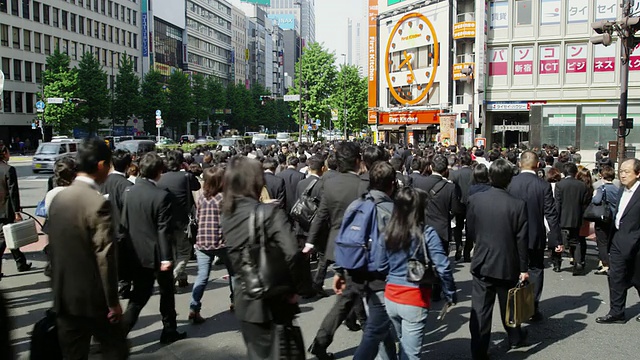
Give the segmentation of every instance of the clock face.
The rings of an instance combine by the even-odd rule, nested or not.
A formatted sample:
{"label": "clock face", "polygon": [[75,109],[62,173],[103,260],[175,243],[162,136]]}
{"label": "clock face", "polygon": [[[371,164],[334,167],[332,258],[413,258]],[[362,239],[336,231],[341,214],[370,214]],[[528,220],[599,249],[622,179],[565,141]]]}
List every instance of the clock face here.
{"label": "clock face", "polygon": [[415,105],[424,101],[434,82],[439,62],[439,45],[434,27],[430,21],[423,15],[419,13],[412,13],[404,16],[397,22],[390,34],[385,54],[385,70],[388,87],[391,95],[396,102],[402,105]]}

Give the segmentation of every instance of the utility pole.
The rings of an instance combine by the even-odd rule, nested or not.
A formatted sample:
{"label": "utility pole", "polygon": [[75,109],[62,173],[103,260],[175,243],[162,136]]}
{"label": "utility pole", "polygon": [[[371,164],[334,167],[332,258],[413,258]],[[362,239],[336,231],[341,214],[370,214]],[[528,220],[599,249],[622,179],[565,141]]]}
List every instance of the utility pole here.
{"label": "utility pole", "polygon": [[[299,88],[299,124],[298,141],[300,142],[302,135],[302,124],[303,118],[302,113],[303,115],[302,108],[302,55],[303,41],[301,31],[301,26],[300,24],[299,41],[299,72],[298,76]],[[302,1],[296,1],[295,5],[299,7],[300,16],[299,17],[301,22],[302,16]],[[294,27],[294,34],[295,32],[295,25]]]}
{"label": "utility pole", "polygon": [[640,17],[631,17],[631,11],[634,0],[623,0],[621,5],[623,14],[620,20],[614,21],[601,20],[593,23],[592,27],[598,35],[592,36],[589,41],[594,44],[600,44],[607,46],[612,45],[612,34],[617,34],[621,41],[620,56],[621,67],[620,78],[620,101],[618,109],[618,117],[613,120],[613,128],[617,130],[617,157],[618,169],[626,157],[625,149],[626,145],[626,137],[629,135],[628,130],[633,129],[633,119],[627,119],[628,90],[629,72],[629,58],[636,45],[640,43],[640,39],[636,39],[634,35],[640,28]]}
{"label": "utility pole", "polygon": [[343,105],[344,127],[344,140],[346,141],[348,140],[347,119],[347,108],[346,104],[347,102],[346,95],[347,97],[346,84],[346,54],[340,54],[343,58],[343,70],[342,68],[343,76]]}

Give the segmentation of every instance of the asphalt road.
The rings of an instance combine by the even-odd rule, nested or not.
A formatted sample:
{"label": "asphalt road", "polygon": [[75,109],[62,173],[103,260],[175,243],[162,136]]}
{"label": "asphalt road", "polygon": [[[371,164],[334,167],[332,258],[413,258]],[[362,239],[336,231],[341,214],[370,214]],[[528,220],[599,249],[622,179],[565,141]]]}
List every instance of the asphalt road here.
{"label": "asphalt road", "polygon": [[[595,249],[590,248],[588,260],[589,275],[582,277],[573,277],[568,268],[568,260],[564,263],[566,271],[559,274],[547,270],[545,287],[541,308],[547,318],[544,322],[528,326],[530,346],[507,352],[505,333],[500,324],[497,303],[495,310],[491,353],[493,359],[538,359],[542,360],[607,359],[638,359],[637,335],[640,330],[640,324],[634,320],[640,312],[637,294],[633,290],[628,297],[627,325],[600,325],[595,323],[595,318],[607,313],[608,291],[606,277],[592,274],[596,264]],[[208,321],[197,327],[186,322],[191,294],[183,291],[175,296],[180,330],[188,333],[188,339],[163,347],[159,346],[161,324],[158,295],[154,295],[142,312],[139,322],[130,335],[132,345],[133,359],[245,359],[245,348],[236,318],[228,310],[229,294],[223,269],[218,265],[211,275],[212,280],[204,296],[202,314]],[[6,276],[0,283],[7,296],[13,331],[11,333],[14,349],[20,359],[28,359],[29,335],[34,323],[44,315],[44,311],[52,304],[48,280],[42,273],[45,262],[40,250],[47,241],[42,240],[27,251],[27,256],[34,264],[34,271],[18,274],[9,254],[5,254],[3,270]],[[459,302],[441,322],[435,318],[443,303],[435,304],[428,322],[424,343],[423,359],[469,359],[469,323],[471,277],[468,264],[457,264],[455,278],[459,289]],[[313,302],[303,301],[299,321],[307,346],[311,342],[321,322],[335,301],[335,296]],[[28,164],[15,164],[18,169],[23,204],[35,204],[45,194],[47,173],[33,177]],[[350,332],[343,325],[336,334],[334,342],[329,349],[340,359],[351,359],[362,334]],[[196,269],[194,262],[189,264],[189,283],[195,279]],[[330,280],[326,279],[326,287],[330,287]]]}

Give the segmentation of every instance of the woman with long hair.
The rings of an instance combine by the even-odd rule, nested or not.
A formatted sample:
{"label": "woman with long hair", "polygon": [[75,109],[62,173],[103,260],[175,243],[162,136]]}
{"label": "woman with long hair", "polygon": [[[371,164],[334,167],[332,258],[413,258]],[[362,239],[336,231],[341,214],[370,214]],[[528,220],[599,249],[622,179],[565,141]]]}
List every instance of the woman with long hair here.
{"label": "woman with long hair", "polygon": [[229,276],[230,300],[230,309],[234,311],[234,303],[233,298],[234,294],[233,281],[234,272],[228,257],[226,243],[221,227],[221,203],[223,199],[222,191],[223,187],[224,167],[212,167],[206,169],[204,173],[205,180],[203,188],[203,195],[199,197],[196,209],[196,217],[199,226],[194,247],[198,268],[198,273],[192,291],[192,297],[188,319],[195,324],[199,324],[205,321],[200,314],[202,297],[209,279],[212,264],[217,256],[227,268]]}
{"label": "woman with long hair", "polygon": [[[300,312],[297,302],[297,290],[304,287],[301,268],[296,265],[301,254],[298,250],[298,244],[284,211],[274,204],[260,204],[258,200],[265,182],[262,167],[258,161],[241,156],[234,156],[229,160],[224,177],[224,191],[222,209],[222,231],[226,240],[227,249],[233,271],[237,274],[247,273],[248,268],[258,268],[262,265],[259,260],[260,244],[259,240],[263,235],[268,260],[266,265],[270,273],[269,280],[271,290],[259,298],[250,298],[247,291],[249,286],[241,276],[236,277],[234,295],[235,313],[241,324],[241,330],[247,349],[249,359],[267,359],[271,357],[273,339],[276,334],[274,325],[290,325],[295,317]],[[250,261],[246,257],[247,249]]]}
{"label": "woman with long hair", "polygon": [[[444,250],[440,239],[433,228],[425,224],[425,205],[427,196],[426,192],[410,187],[404,187],[397,192],[393,211],[385,232],[385,241],[381,242],[382,249],[379,253],[378,263],[380,272],[387,275],[387,284],[385,290],[385,303],[388,314],[400,340],[401,359],[420,359],[422,345],[431,299],[431,286],[418,284],[407,280],[408,262],[414,255],[418,259],[423,259],[428,256],[442,284],[442,288],[449,304],[455,304],[457,300],[456,289],[449,260]],[[427,251],[426,255],[421,249],[423,241]]]}

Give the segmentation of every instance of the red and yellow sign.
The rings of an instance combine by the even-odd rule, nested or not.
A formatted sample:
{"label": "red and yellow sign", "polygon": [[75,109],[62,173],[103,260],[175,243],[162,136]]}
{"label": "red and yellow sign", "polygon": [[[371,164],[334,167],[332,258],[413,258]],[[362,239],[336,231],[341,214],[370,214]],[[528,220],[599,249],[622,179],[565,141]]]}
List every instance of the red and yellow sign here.
{"label": "red and yellow sign", "polygon": [[[377,107],[378,94],[377,87],[377,38],[378,4],[378,0],[369,0],[368,15],[369,26],[368,31],[368,107],[373,108]],[[369,124],[371,124],[371,116],[369,116]]]}
{"label": "red and yellow sign", "polygon": [[472,38],[476,37],[476,21],[465,21],[454,24],[453,31],[453,39]]}
{"label": "red and yellow sign", "polygon": [[439,110],[423,110],[421,111],[393,112],[394,113],[380,113],[378,125],[406,125],[429,124],[438,124],[439,122],[438,116]]}

